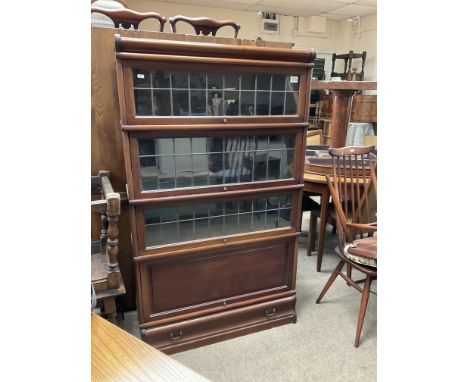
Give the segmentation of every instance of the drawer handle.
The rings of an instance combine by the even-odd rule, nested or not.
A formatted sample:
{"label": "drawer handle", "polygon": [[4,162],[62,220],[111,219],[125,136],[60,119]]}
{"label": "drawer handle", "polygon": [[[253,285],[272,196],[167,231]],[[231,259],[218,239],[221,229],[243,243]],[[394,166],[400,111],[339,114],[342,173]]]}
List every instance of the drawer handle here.
{"label": "drawer handle", "polygon": [[267,317],[271,317],[275,315],[276,313],[276,309],[274,308],[270,308],[272,309],[267,309],[266,308],[265,313]]}
{"label": "drawer handle", "polygon": [[178,339],[182,337],[182,330],[179,329],[179,330],[170,333],[170,337],[173,341],[174,340]]}

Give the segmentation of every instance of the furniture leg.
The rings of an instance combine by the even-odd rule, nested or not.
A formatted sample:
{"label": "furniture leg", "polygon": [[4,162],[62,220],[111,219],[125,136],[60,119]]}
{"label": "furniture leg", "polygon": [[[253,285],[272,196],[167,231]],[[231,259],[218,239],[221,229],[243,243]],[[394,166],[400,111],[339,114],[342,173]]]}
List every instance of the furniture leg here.
{"label": "furniture leg", "polygon": [[359,346],[360,338],[361,333],[364,320],[368,303],[369,296],[372,279],[371,276],[368,275],[366,279],[365,284],[363,290],[361,301],[359,314],[358,323],[356,334],[354,346],[357,347]]}
{"label": "furniture leg", "polygon": [[321,206],[320,217],[319,236],[318,240],[317,263],[317,272],[321,272],[321,267],[323,254],[324,244],[326,229],[328,213],[328,209],[330,193],[327,187],[323,192],[321,196]]}
{"label": "furniture leg", "polygon": [[316,301],[317,304],[319,304],[324,296],[335,280],[343,267],[345,263],[342,259],[333,272],[330,277]]}
{"label": "furniture leg", "polygon": [[107,319],[115,324],[117,324],[118,323],[116,317],[116,310],[117,312],[115,298],[107,298],[103,300],[103,307],[104,313]]}
{"label": "furniture leg", "polygon": [[308,237],[307,256],[311,256],[311,252],[316,250],[315,249],[316,234],[317,226],[317,216],[315,215],[311,212],[310,219]]}
{"label": "furniture leg", "polygon": [[[347,275],[351,280],[352,276],[352,266],[349,264],[347,264]],[[351,285],[348,281],[347,284],[349,286]]]}

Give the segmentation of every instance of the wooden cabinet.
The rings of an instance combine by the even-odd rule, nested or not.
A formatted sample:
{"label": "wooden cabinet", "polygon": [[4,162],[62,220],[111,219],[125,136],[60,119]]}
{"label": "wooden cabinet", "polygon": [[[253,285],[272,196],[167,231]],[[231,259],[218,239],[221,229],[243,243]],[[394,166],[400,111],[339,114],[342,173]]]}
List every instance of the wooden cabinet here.
{"label": "wooden cabinet", "polygon": [[377,95],[355,95],[353,98],[350,120],[356,122],[366,122],[377,123]]}
{"label": "wooden cabinet", "polygon": [[311,67],[315,55],[314,51],[127,38],[116,36],[117,75],[132,230],[132,247],[136,270],[140,327],[145,341],[167,352],[175,352],[282,324],[295,321],[295,282],[306,129]]}

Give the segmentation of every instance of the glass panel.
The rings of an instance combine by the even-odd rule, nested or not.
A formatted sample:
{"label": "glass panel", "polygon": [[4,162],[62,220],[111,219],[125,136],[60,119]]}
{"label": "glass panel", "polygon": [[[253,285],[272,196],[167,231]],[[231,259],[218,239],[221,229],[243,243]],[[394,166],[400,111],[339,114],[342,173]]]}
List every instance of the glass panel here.
{"label": "glass panel", "polygon": [[156,162],[156,157],[140,157],[141,174],[142,188],[144,190],[155,189],[159,189],[158,178],[158,172]]}
{"label": "glass panel", "polygon": [[175,243],[179,241],[179,232],[178,234],[179,229],[179,225],[176,221],[172,223],[168,223],[162,224],[160,225],[161,229],[160,234],[162,236],[160,239],[163,245],[164,244],[168,244]]}
{"label": "glass panel", "polygon": [[236,74],[227,74],[224,76],[225,80],[224,89],[227,90],[238,90],[239,88],[240,75]]}
{"label": "glass panel", "polygon": [[213,116],[225,115],[224,114],[224,102],[222,96],[222,92],[218,91],[209,91],[208,93],[208,97],[207,114]]}
{"label": "glass panel", "polygon": [[280,136],[282,141],[285,146],[284,148],[290,149],[294,149],[295,145],[295,135],[291,135],[291,134],[289,135],[282,135]]}
{"label": "glass panel", "polygon": [[190,94],[191,110],[191,115],[194,116],[203,116],[207,115],[206,104],[206,95],[207,95],[205,90],[199,91],[201,90],[191,90]]}
{"label": "glass panel", "polygon": [[154,71],[152,72],[152,76],[153,88],[162,88],[169,89],[170,87],[170,77],[169,72],[161,71],[157,70],[159,71]]}
{"label": "glass panel", "polygon": [[237,214],[235,215],[231,215],[225,216],[224,225],[225,223],[224,234],[226,235],[230,235],[238,233],[238,218]]}
{"label": "glass panel", "polygon": [[285,86],[286,78],[284,75],[273,75],[272,82],[272,90],[275,91],[283,91],[285,90]]}
{"label": "glass panel", "polygon": [[149,247],[161,245],[163,244],[161,232],[161,225],[146,225],[145,228],[145,236],[146,246]]}
{"label": "glass panel", "polygon": [[298,93],[287,92],[286,94],[285,109],[285,113],[286,115],[290,115],[297,114],[297,105]]}
{"label": "glass panel", "polygon": [[188,87],[188,73],[186,72],[172,72],[172,87],[175,88],[180,88],[187,89]]}
{"label": "glass panel", "polygon": [[285,93],[283,92],[272,92],[271,99],[271,115],[283,115],[284,107]]}
{"label": "glass panel", "polygon": [[217,73],[208,73],[208,89],[223,89],[223,74]]}
{"label": "glass panel", "polygon": [[151,90],[139,90],[135,89],[134,92],[135,101],[136,115],[143,116],[153,115],[152,108],[151,94]]}
{"label": "glass panel", "polygon": [[280,209],[279,212],[279,217],[278,226],[279,228],[286,227],[290,227],[291,225],[290,221],[291,219],[290,217],[291,213],[291,209]]}
{"label": "glass panel", "polygon": [[133,77],[133,84],[135,88],[150,88],[151,86],[151,79],[150,70],[139,69],[138,70],[134,70]]}
{"label": "glass panel", "polygon": [[269,180],[277,179],[281,179],[281,170],[282,154],[282,150],[270,150],[268,153],[268,172],[267,176]]}
{"label": "glass panel", "polygon": [[253,231],[252,230],[252,213],[247,213],[249,214],[239,214],[239,233],[244,233]]}
{"label": "glass panel", "polygon": [[179,224],[179,240],[180,242],[184,242],[194,240],[194,223],[193,219],[188,221],[180,221]]}
{"label": "glass panel", "polygon": [[153,94],[154,114],[152,115],[167,116],[171,116],[171,94],[170,90],[153,90]]}
{"label": "glass panel", "polygon": [[206,73],[182,71],[169,71],[138,69],[134,69],[133,75],[136,116],[187,116],[260,115],[297,115],[297,99],[299,87],[299,76],[291,75],[244,73],[240,74]]}
{"label": "glass panel", "polygon": [[273,229],[278,227],[278,210],[270,210],[266,212],[266,219],[265,228],[268,229]]}
{"label": "glass panel", "polygon": [[190,88],[193,89],[206,89],[206,74],[204,73],[190,73]]}
{"label": "glass panel", "polygon": [[140,156],[149,155],[155,155],[155,141],[153,140],[140,140],[139,142],[139,146]]}
{"label": "glass panel", "polygon": [[253,91],[241,91],[241,115],[254,115],[254,106],[255,92]]}
{"label": "glass panel", "polygon": [[265,211],[261,211],[263,212],[254,212],[253,214],[252,225],[252,229],[255,231],[260,230],[264,230],[265,228]]}
{"label": "glass panel", "polygon": [[222,216],[218,217],[214,217],[210,218],[210,237],[216,237],[223,236],[223,224],[224,218],[225,217]]}
{"label": "glass panel", "polygon": [[241,89],[244,90],[255,90],[255,74],[247,73],[243,73],[241,76]]}
{"label": "glass panel", "polygon": [[263,92],[257,92],[256,95],[256,115],[269,115],[270,113],[270,92],[265,92],[261,91]]}
{"label": "glass panel", "polygon": [[146,139],[139,141],[140,156],[141,180],[143,190],[150,190],[178,188],[258,181],[269,179],[286,179],[291,177],[295,148],[294,150],[295,134],[282,135],[243,136],[225,137],[161,138],[150,140]]}
{"label": "glass panel", "polygon": [[226,115],[239,115],[239,91],[227,91],[223,94],[225,94],[225,111]]}
{"label": "glass panel", "polygon": [[257,90],[270,90],[271,80],[271,75],[267,74],[258,74],[257,77]]}
{"label": "glass panel", "polygon": [[287,76],[286,81],[286,90],[291,91],[298,91],[299,89],[299,76],[295,75],[291,76]]}
{"label": "glass panel", "polygon": [[197,240],[209,238],[209,221],[206,217],[205,219],[199,219],[195,220],[195,226],[194,239]]}
{"label": "glass panel", "polygon": [[173,103],[173,115],[176,116],[188,116],[189,114],[189,95],[188,90],[174,90],[172,91]]}

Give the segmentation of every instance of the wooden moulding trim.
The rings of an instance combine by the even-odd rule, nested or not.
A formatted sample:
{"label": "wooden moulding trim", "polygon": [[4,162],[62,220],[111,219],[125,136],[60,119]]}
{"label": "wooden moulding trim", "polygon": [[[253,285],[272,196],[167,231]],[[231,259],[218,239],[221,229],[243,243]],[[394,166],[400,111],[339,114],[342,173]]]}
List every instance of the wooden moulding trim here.
{"label": "wooden moulding trim", "polygon": [[292,232],[279,235],[272,235],[251,239],[216,244],[202,247],[188,248],[167,252],[157,253],[134,257],[134,262],[138,263],[143,262],[150,262],[157,259],[197,253],[222,249],[223,250],[237,247],[248,244],[249,246],[266,242],[279,241],[298,237],[301,232]]}
{"label": "wooden moulding trim", "polygon": [[184,314],[178,316],[170,317],[163,319],[159,319],[156,321],[152,321],[145,323],[139,325],[140,329],[148,329],[161,326],[169,323],[195,318],[204,315],[217,313],[255,304],[265,302],[273,301],[284,298],[292,296],[295,298],[296,290],[289,290],[289,291],[258,297],[253,299],[230,303],[225,306],[219,306],[211,308]]}
{"label": "wooden moulding trim", "polygon": [[210,200],[216,198],[221,198],[232,197],[230,198],[245,196],[254,196],[260,194],[278,194],[300,189],[303,189],[304,184],[295,184],[281,187],[265,187],[252,190],[241,190],[217,192],[202,194],[195,194],[163,197],[144,199],[135,199],[129,201],[130,205],[137,206],[158,205],[171,203],[182,203],[185,201],[195,201]]}
{"label": "wooden moulding trim", "polygon": [[308,68],[314,65],[311,63],[307,63],[283,61],[266,61],[242,59],[230,58],[188,56],[170,55],[151,54],[141,53],[130,53],[124,52],[116,54],[117,59],[123,60],[164,61],[190,63],[217,64],[236,65],[263,66],[269,67],[273,66],[278,67],[291,67]]}
{"label": "wooden moulding trim", "polygon": [[[124,131],[138,132],[157,131],[161,131],[168,130],[166,131],[181,130],[223,130],[225,131],[233,128],[232,125],[224,124],[218,124],[215,123],[211,124],[194,124],[186,125],[188,124],[178,125],[120,125]],[[308,127],[310,123],[306,122],[299,123],[269,123],[266,127],[270,129],[301,128]],[[236,124],[235,129],[249,130],[254,129],[259,129],[259,124]],[[224,118],[232,124],[237,117],[227,116]],[[212,117],[214,118],[223,119],[222,117]],[[265,116],[259,116],[259,118],[264,117]]]}
{"label": "wooden moulding trim", "polygon": [[275,61],[295,63],[312,63],[316,57],[316,52],[312,49],[291,49],[222,44],[210,43],[197,43],[191,42],[156,39],[150,39],[126,37],[116,34],[115,36],[116,52],[121,53],[148,53],[164,55],[201,56],[205,57],[228,58],[235,58],[265,61]]}

